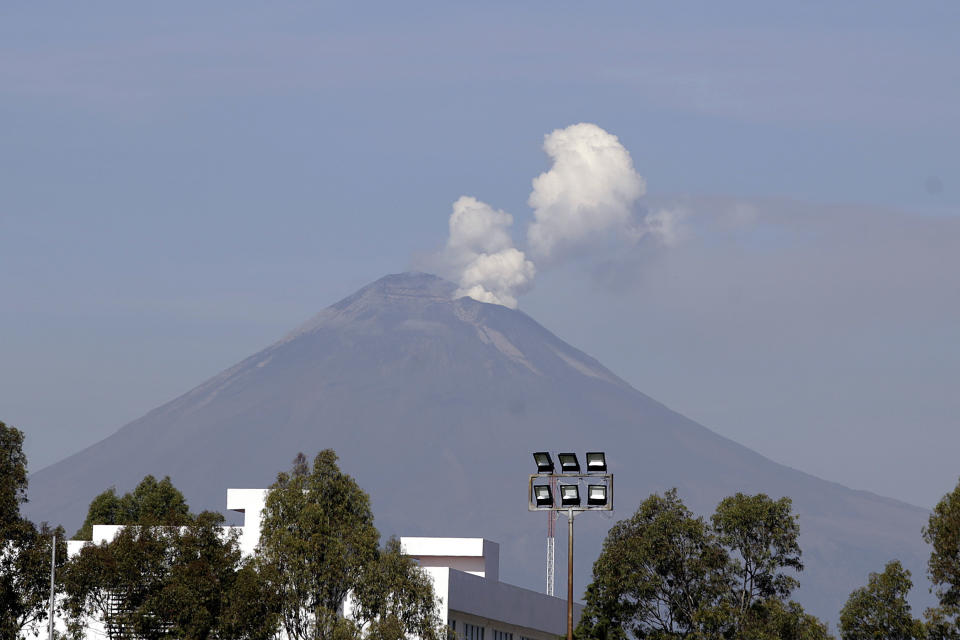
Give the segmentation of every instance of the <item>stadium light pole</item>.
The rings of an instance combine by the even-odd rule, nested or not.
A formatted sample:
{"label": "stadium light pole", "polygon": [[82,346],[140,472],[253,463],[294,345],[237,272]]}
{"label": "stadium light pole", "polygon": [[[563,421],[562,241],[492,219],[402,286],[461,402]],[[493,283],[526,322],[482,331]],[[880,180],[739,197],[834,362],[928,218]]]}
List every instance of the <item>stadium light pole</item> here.
{"label": "stadium light pole", "polygon": [[[574,520],[575,516],[586,511],[613,510],[613,475],[607,472],[606,458],[603,452],[586,452],[586,470],[582,471],[575,453],[557,453],[560,469],[557,473],[549,452],[541,451],[533,454],[538,473],[530,474],[528,488],[528,510],[558,512],[568,517],[568,531],[567,640],[573,640],[573,562]],[[586,484],[586,505],[582,501],[580,488]],[[550,489],[551,485],[558,489],[556,497]],[[534,484],[538,481],[546,480],[549,484]]]}

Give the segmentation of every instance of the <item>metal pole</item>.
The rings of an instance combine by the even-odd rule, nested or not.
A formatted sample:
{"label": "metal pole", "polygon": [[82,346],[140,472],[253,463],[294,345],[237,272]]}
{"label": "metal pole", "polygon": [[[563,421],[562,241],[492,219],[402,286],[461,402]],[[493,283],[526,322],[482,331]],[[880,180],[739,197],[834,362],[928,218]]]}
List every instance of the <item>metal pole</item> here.
{"label": "metal pole", "polygon": [[55,628],[54,617],[55,587],[55,573],[56,551],[56,544],[57,538],[55,532],[51,538],[51,567],[50,590],[49,613],[49,640],[54,640],[54,626]]}
{"label": "metal pole", "polygon": [[568,510],[568,557],[567,564],[568,574],[567,597],[567,640],[573,640],[573,559],[574,527],[573,528],[574,515],[573,508]]}

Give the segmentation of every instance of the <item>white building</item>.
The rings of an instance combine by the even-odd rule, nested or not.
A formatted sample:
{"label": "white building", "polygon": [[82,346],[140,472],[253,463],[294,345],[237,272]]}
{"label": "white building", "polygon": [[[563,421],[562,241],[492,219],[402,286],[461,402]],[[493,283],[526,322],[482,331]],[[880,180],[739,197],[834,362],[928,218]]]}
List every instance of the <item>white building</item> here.
{"label": "white building", "polygon": [[[401,545],[405,553],[416,559],[433,580],[440,619],[446,621],[459,640],[555,640],[566,633],[566,600],[508,584],[499,581],[499,544],[480,538],[401,537]],[[244,523],[239,527],[229,527],[239,531],[239,545],[244,554],[253,555],[259,540],[261,520],[267,489],[227,489],[227,509],[244,514]],[[115,525],[93,525],[92,542],[98,543],[112,540],[122,527]],[[101,625],[91,624],[87,637],[100,639],[106,637]],[[69,555],[77,554],[86,541],[69,541],[68,546]],[[574,603],[574,621],[579,620],[583,606]]]}

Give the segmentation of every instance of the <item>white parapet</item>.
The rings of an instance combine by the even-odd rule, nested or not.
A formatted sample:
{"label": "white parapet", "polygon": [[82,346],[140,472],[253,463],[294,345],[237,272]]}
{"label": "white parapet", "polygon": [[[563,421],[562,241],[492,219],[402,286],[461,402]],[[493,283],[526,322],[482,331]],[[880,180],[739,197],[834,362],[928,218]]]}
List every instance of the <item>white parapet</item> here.
{"label": "white parapet", "polygon": [[246,556],[253,556],[260,538],[262,516],[268,489],[244,489],[228,488],[227,493],[227,509],[244,514],[244,522],[240,528],[240,536],[238,542],[242,553]]}
{"label": "white parapet", "polygon": [[421,567],[446,567],[479,576],[495,582],[499,581],[499,544],[482,538],[403,537],[402,537],[401,546],[404,553],[417,559]]}

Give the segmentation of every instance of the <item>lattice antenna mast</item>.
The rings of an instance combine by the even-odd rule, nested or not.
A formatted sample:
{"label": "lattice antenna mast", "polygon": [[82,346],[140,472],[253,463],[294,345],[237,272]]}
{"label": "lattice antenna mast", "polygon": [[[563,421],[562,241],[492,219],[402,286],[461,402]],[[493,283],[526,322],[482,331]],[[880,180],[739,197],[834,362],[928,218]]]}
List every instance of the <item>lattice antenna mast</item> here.
{"label": "lattice antenna mast", "polygon": [[[555,576],[555,523],[558,516],[555,511],[548,511],[548,524],[547,535],[546,558],[546,593],[550,596],[554,596]],[[550,482],[552,494],[556,495],[557,483],[555,478],[551,478]]]}

